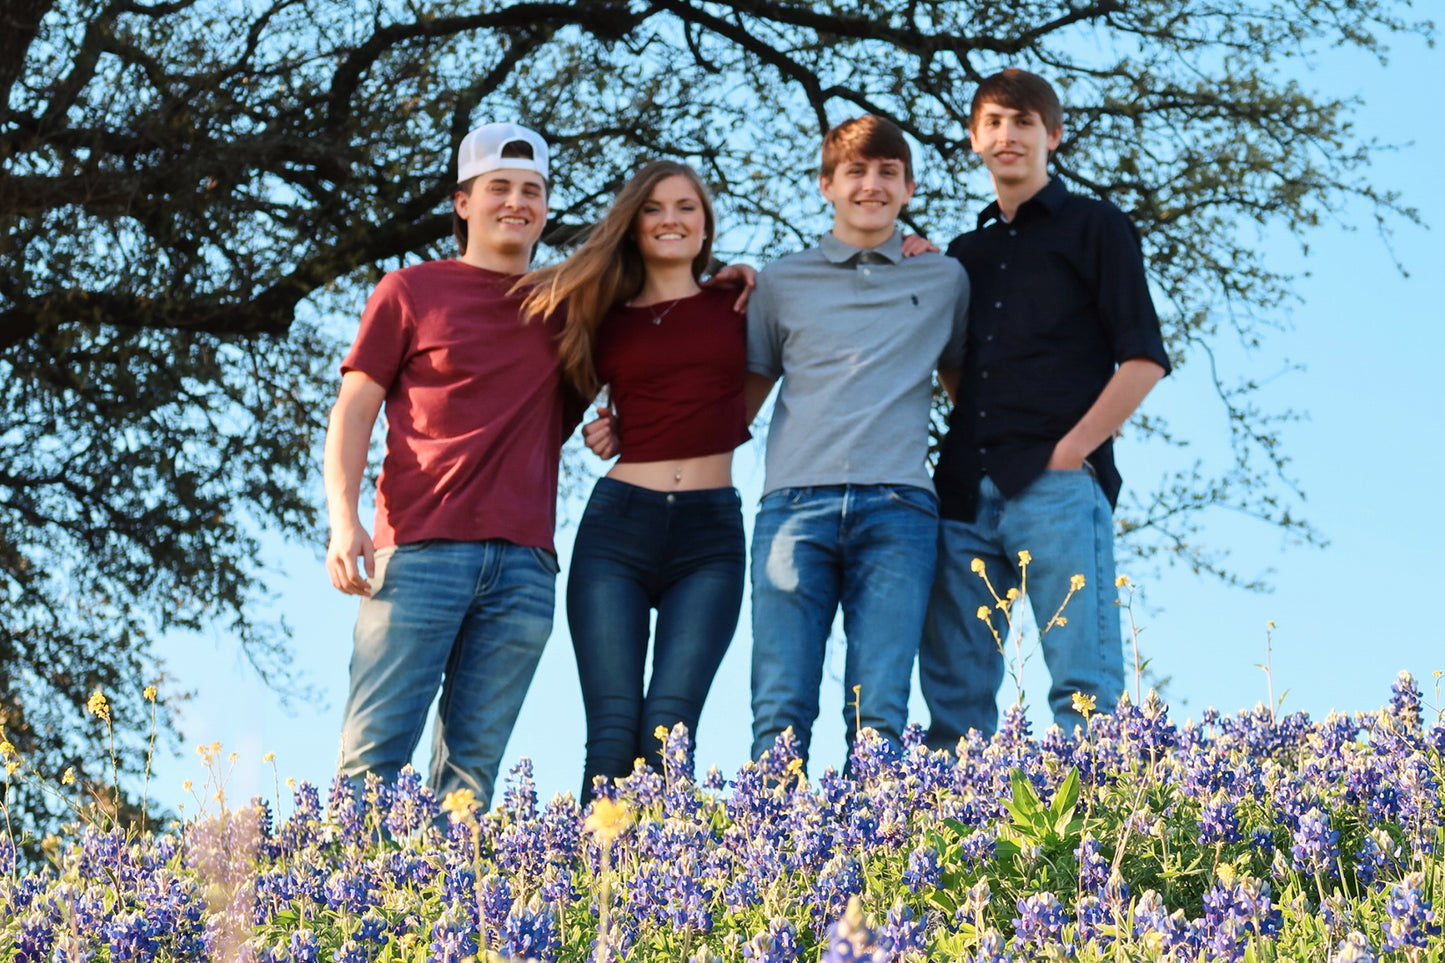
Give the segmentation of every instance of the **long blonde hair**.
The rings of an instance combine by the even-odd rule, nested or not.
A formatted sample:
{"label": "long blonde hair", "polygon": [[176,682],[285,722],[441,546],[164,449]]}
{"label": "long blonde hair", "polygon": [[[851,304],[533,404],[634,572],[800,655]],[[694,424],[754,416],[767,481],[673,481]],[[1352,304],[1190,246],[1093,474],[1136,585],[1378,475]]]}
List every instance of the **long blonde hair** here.
{"label": "long blonde hair", "polygon": [[657,159],[644,165],[621,189],[610,208],[581,245],[562,262],[526,274],[516,286],[531,288],[522,305],[524,319],[546,318],[565,305],[565,323],[558,341],[559,365],[565,378],[585,397],[593,399],[601,388],[593,362],[593,339],[603,319],[613,309],[641,293],[647,272],[632,230],[637,216],[659,182],[674,176],[684,177],[696,190],[704,211],[704,236],[702,246],[691,266],[694,277],[700,279],[712,260],[712,240],[715,235],[715,215],[709,192],[695,169],[683,163]]}

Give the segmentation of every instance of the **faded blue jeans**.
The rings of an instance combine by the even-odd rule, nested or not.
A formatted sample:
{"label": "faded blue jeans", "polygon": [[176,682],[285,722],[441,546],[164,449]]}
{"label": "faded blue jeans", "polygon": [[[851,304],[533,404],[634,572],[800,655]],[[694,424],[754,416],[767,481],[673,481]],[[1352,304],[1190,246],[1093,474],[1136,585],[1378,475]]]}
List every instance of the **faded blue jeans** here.
{"label": "faded blue jeans", "polygon": [[[856,730],[855,718],[896,744],[906,723],[912,672],[934,570],[938,527],[937,500],[931,491],[907,485],[850,485],[784,489],[771,492],[762,499],[755,523],[752,552],[753,653],[752,660],[753,758],[772,748],[777,736],[791,726],[806,761],[813,725],[817,717],[826,646],[836,612],[841,604],[846,642],[844,717],[850,747]],[[854,686],[861,686],[855,715]]]}
{"label": "faded blue jeans", "polygon": [[552,625],[557,561],[551,552],[498,540],[463,542],[432,540],[378,550],[372,596],[363,599],[355,628],[350,690],[342,732],[342,774],[356,779],[372,771],[390,783],[411,759],[421,737],[429,707],[440,689],[429,783],[440,799],[455,789],[470,788],[483,808],[490,804],[498,767]]}
{"label": "faded blue jeans", "polygon": [[[997,729],[997,695],[1004,676],[1004,656],[989,627],[976,614],[985,605],[1000,636],[1007,643],[1009,628],[982,578],[970,570],[974,559],[981,559],[995,590],[1002,596],[1019,585],[1018,551],[1028,551],[1027,596],[1041,633],[1040,647],[1052,680],[1047,700],[1056,722],[1069,734],[1085,720],[1071,705],[1074,692],[1095,696],[1099,712],[1111,711],[1124,687],[1121,633],[1115,579],[1111,506],[1090,471],[1048,470],[1014,498],[1005,499],[991,478],[982,478],[978,513],[973,523],[945,520],[941,523],[938,568],[919,657],[920,685],[930,712],[929,746],[951,750],[971,727],[989,736]],[[1072,595],[1062,613],[1065,623],[1043,632],[1067,596],[1073,575],[1084,575],[1085,587]]]}
{"label": "faded blue jeans", "polygon": [[[736,629],[743,591],[745,556],[740,497],[734,487],[661,493],[604,477],[597,482],[578,528],[567,585],[567,611],[587,719],[587,746],[581,802],[591,800],[593,776],[627,776],[640,756],[662,773],[661,744],[654,731],[683,723],[694,737],[705,698]],[[645,690],[652,609],[657,611],[650,672]]]}

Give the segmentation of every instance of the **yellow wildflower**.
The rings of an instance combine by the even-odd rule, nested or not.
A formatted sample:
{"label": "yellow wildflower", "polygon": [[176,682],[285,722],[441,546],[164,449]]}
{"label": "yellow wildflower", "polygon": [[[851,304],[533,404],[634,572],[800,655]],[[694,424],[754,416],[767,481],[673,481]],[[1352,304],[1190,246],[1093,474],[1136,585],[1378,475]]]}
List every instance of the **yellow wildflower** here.
{"label": "yellow wildflower", "polygon": [[441,804],[441,809],[445,812],[455,814],[462,818],[469,817],[477,807],[476,795],[470,788],[462,788],[448,792]]}
{"label": "yellow wildflower", "polygon": [[184,792],[190,792],[192,789],[193,783],[188,779],[183,781],[182,788]]}
{"label": "yellow wildflower", "polygon": [[1115,582],[1116,588],[1123,588],[1129,586],[1131,583],[1127,575],[1120,575],[1116,577]]}
{"label": "yellow wildflower", "polygon": [[296,782],[294,777],[290,777],[286,780],[285,784],[288,790],[294,791],[296,787]]}
{"label": "yellow wildflower", "polygon": [[72,785],[75,781],[74,767],[68,767],[63,774],[61,779],[62,785]]}
{"label": "yellow wildflower", "polygon": [[0,756],[7,757],[16,754],[16,750],[13,744],[6,740],[0,742]]}
{"label": "yellow wildflower", "polygon": [[610,843],[633,823],[632,813],[625,804],[606,798],[595,800],[591,811],[584,823],[584,830],[594,835],[603,843]]}
{"label": "yellow wildflower", "polygon": [[18,759],[11,759],[6,761],[5,768],[7,777],[9,776],[13,776],[21,769],[21,764]]}
{"label": "yellow wildflower", "polygon": [[979,606],[976,612],[976,616],[979,620],[987,622],[990,618],[990,608],[984,604],[983,606]]}
{"label": "yellow wildflower", "polygon": [[262,759],[263,763],[270,763],[274,762],[274,752],[267,752]]}
{"label": "yellow wildflower", "polygon": [[1270,620],[1266,624],[1267,629],[1272,630],[1276,627],[1274,621]]}
{"label": "yellow wildflower", "polygon": [[1020,550],[1018,553],[1018,557],[1019,565],[1022,567],[1029,565],[1032,561],[1032,557],[1030,552],[1026,550]]}
{"label": "yellow wildflower", "polygon": [[111,717],[107,699],[101,690],[97,689],[90,697],[87,703],[87,710],[109,724]]}
{"label": "yellow wildflower", "polygon": [[659,724],[654,731],[654,738],[661,740],[666,740],[669,734],[668,728],[664,725]]}
{"label": "yellow wildflower", "polygon": [[1071,695],[1073,710],[1087,717],[1096,710],[1097,700],[1095,696],[1085,694],[1081,692],[1075,692]]}
{"label": "yellow wildflower", "polygon": [[1017,587],[1010,587],[1005,594],[1006,599],[1010,602],[1016,601],[1021,596]]}
{"label": "yellow wildflower", "polygon": [[971,571],[976,574],[983,574],[985,567],[985,562],[980,558],[976,557],[971,560],[970,567]]}
{"label": "yellow wildflower", "polygon": [[146,701],[154,703],[157,697],[158,691],[155,685],[145,686],[143,690],[143,697]]}
{"label": "yellow wildflower", "polygon": [[1227,888],[1232,888],[1237,878],[1237,872],[1231,864],[1227,863],[1220,863],[1216,869],[1216,876],[1219,882]]}
{"label": "yellow wildflower", "polygon": [[1070,579],[1070,589],[1075,592],[1080,591],[1085,587],[1086,581],[1084,575],[1075,573]]}

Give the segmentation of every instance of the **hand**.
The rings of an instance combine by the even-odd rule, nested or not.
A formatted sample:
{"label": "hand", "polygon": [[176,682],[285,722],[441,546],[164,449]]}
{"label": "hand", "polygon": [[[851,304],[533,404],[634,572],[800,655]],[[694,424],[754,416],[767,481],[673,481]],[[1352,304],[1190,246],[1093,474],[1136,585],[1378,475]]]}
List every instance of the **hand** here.
{"label": "hand", "polygon": [[912,257],[927,253],[939,253],[940,249],[923,235],[905,234],[902,240],[902,252],[905,257]]}
{"label": "hand", "polygon": [[[340,526],[334,526],[327,552],[326,565],[331,584],[342,593],[369,597],[371,593],[370,579],[375,573],[374,545],[370,536],[359,524],[347,523]],[[359,556],[363,559],[364,572],[357,567],[356,561]]]}
{"label": "hand", "polygon": [[593,453],[604,460],[614,457],[620,452],[614,412],[608,407],[596,407],[597,418],[583,426],[582,432],[584,442]]}
{"label": "hand", "polygon": [[1066,444],[1067,438],[1060,440],[1055,446],[1045,467],[1048,470],[1078,471],[1084,467],[1085,455],[1073,453]]}
{"label": "hand", "polygon": [[740,288],[740,294],[734,305],[734,310],[743,313],[755,284],[757,272],[753,267],[745,264],[726,265],[707,281],[704,287],[721,286]]}

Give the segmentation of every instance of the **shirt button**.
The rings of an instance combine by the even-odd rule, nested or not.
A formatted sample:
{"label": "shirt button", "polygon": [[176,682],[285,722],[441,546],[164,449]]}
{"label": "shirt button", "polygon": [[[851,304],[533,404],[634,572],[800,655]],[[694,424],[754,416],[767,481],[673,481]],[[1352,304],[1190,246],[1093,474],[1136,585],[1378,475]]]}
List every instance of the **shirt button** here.
{"label": "shirt button", "polygon": [[1002,302],[1000,301],[996,301],[994,305],[996,309],[1002,308]]}
{"label": "shirt button", "polygon": [[1001,263],[999,269],[1004,271],[1007,267],[1007,263]]}
{"label": "shirt button", "polygon": [[990,342],[994,340],[994,334],[988,334],[985,338],[986,341]]}
{"label": "shirt button", "polygon": [[986,380],[989,378],[989,372],[985,370],[986,371],[982,371],[980,375],[981,379]]}
{"label": "shirt button", "polygon": [[986,416],[986,411],[982,410],[981,409],[978,413],[979,418],[985,418]]}
{"label": "shirt button", "polygon": [[668,494],[666,500],[668,504],[674,504],[676,500],[674,494]]}
{"label": "shirt button", "polygon": [[986,447],[982,447],[978,449],[980,455],[986,455],[988,451]]}
{"label": "shirt button", "polygon": [[1008,233],[1012,237],[1017,235],[1017,230],[1015,229],[1010,229]]}

